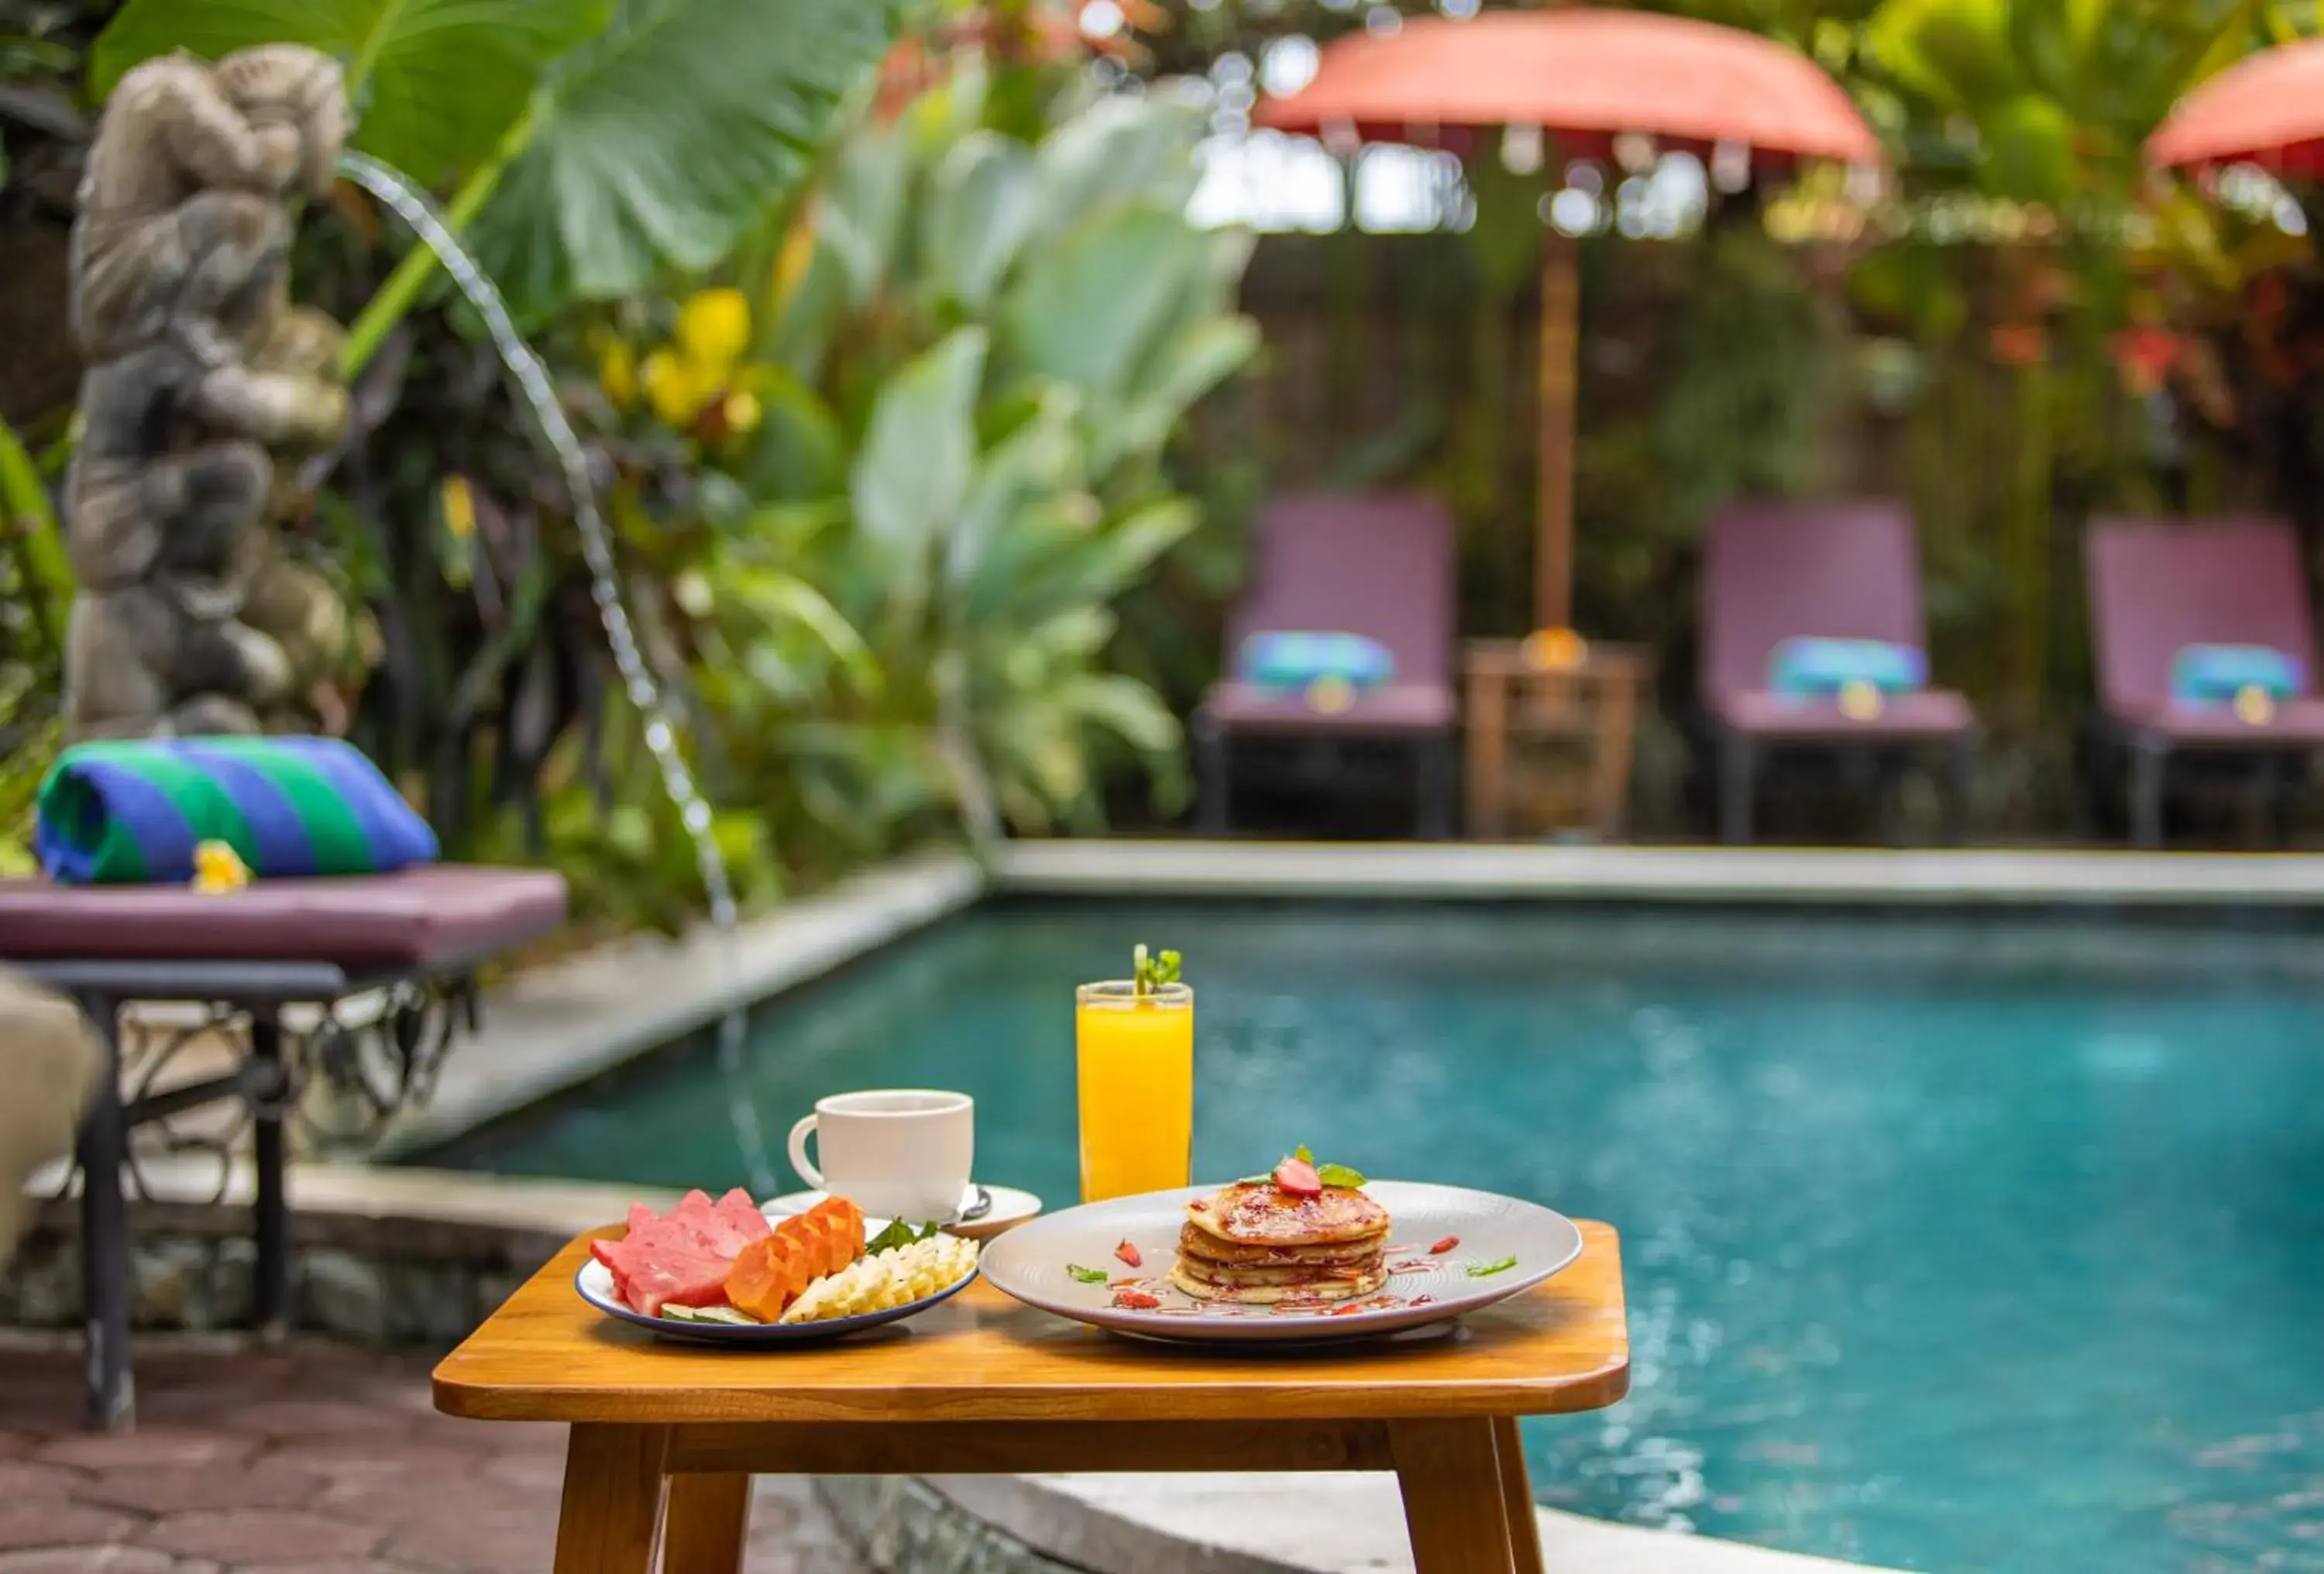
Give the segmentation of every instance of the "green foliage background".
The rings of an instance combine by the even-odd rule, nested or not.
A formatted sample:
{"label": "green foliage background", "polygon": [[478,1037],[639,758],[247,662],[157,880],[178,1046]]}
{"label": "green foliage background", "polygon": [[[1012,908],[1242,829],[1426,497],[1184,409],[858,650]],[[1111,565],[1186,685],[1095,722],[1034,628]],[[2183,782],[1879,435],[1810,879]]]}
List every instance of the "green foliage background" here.
{"label": "green foliage background", "polygon": [[[1420,484],[1452,499],[1462,520],[1463,627],[1483,634],[1523,629],[1533,446],[1527,400],[1538,184],[1475,161],[1476,228],[1465,236],[1270,238],[1236,310],[1245,244],[1185,224],[1198,114],[1098,92],[1066,0],[59,0],[0,43],[0,245],[59,235],[59,172],[109,83],[148,54],[296,38],[347,60],[365,149],[431,184],[514,296],[591,436],[632,601],[718,805],[717,834],[758,897],[923,838],[1168,820],[1185,800],[1179,720],[1217,669],[1219,614],[1238,584],[1242,520],[1270,486]],[[1704,234],[1672,243],[1586,241],[1579,599],[1590,631],[1655,646],[1672,714],[1689,700],[1696,544],[1704,515],[1729,497],[1848,488],[1904,493],[1922,522],[1939,666],[1996,723],[1987,821],[2038,833],[2063,818],[2062,743],[2088,691],[2078,561],[2082,521],[2099,511],[2274,505],[2324,532],[2315,396],[2324,315],[2310,241],[2142,170],[2137,148],[2180,93],[2252,50],[2315,31],[2314,5],[2259,0],[1683,0],[1670,6],[1781,37],[1840,77],[1891,145],[1891,186],[1868,226],[1835,228],[1837,175],[1727,203]],[[688,855],[606,665],[562,498],[434,261],[352,194],[307,224],[298,289],[355,324],[360,431],[292,532],[379,625],[356,735],[426,805],[456,853],[556,861],[603,923],[679,925],[698,899]],[[69,447],[69,410],[14,400],[22,440],[0,446],[8,549],[0,555],[0,715],[13,781],[36,778],[51,744],[61,584],[51,505]],[[1142,27],[1127,69],[1199,74],[1291,32],[1327,37],[1362,14],[1314,0],[1125,8]],[[706,289],[742,302],[750,334],[698,405],[672,413],[623,378],[676,342]],[[1650,738],[1643,824],[1685,826],[1674,747]],[[1416,342],[1386,399],[1366,379],[1396,333]],[[2126,344],[2166,336],[2171,369],[2151,376]]]}

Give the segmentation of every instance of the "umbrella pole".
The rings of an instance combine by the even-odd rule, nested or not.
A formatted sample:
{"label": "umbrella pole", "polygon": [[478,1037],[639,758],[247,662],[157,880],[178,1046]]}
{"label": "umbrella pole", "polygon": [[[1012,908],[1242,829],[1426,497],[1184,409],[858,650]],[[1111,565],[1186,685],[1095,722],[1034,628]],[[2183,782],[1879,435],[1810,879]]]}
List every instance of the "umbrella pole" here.
{"label": "umbrella pole", "polygon": [[1545,232],[1540,294],[1539,385],[1539,465],[1536,562],[1536,628],[1565,628],[1571,621],[1573,533],[1574,444],[1578,399],[1579,272],[1577,241],[1549,226]]}

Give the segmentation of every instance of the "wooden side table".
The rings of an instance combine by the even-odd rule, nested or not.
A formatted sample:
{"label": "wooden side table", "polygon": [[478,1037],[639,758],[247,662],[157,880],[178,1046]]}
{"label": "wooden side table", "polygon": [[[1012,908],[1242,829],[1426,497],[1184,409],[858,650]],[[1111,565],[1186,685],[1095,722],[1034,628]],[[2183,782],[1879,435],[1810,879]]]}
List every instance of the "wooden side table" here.
{"label": "wooden side table", "polygon": [[555,1574],[649,1574],[659,1547],[662,1574],[738,1574],[746,1538],[752,1472],[848,1475],[1190,1470],[1388,1470],[1398,1477],[1419,1574],[1540,1574],[1543,1564],[1516,1418],[1609,1406],[1628,1390],[1628,1344],[1617,1236],[1608,1225],[1585,1222],[1583,1256],[1543,1286],[1468,1317],[1447,1337],[1262,1355],[1152,1344],[1108,1334],[1024,1306],[982,1282],[914,1321],[832,1345],[747,1353],[666,1344],[592,1310],[573,1288],[587,1238],[568,1246],[436,1369],[438,1408],[472,1419],[567,1422],[570,1429]]}
{"label": "wooden side table", "polygon": [[[1545,660],[1530,640],[1475,640],[1463,645],[1464,719],[1467,731],[1466,784],[1470,834],[1488,839],[1509,835],[1517,811],[1551,796],[1539,789],[1540,762],[1518,757],[1553,747],[1579,756],[1581,819],[1600,840],[1618,840],[1624,832],[1632,759],[1638,719],[1655,669],[1652,652],[1645,647],[1590,642],[1563,664]],[[1554,822],[1552,815],[1534,815],[1532,820]]]}

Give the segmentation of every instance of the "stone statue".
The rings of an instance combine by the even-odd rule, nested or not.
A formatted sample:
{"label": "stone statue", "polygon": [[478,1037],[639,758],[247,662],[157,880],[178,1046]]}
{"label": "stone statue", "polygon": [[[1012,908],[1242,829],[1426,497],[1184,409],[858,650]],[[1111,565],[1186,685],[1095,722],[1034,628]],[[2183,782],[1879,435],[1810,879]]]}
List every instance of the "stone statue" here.
{"label": "stone statue", "polygon": [[338,377],[339,326],[287,299],[292,204],[327,191],[347,128],[343,78],[336,62],[303,46],[266,45],[207,65],[182,52],[147,61],[125,74],[106,107],[87,161],[70,249],[70,319],[88,366],[82,384],[83,436],[68,481],[66,544],[78,588],[67,644],[68,723],[74,737],[125,737],[310,729],[300,687],[334,662],[346,621],[329,588],[281,557],[273,522],[286,508],[296,459],[331,447],[346,429],[348,397]]}

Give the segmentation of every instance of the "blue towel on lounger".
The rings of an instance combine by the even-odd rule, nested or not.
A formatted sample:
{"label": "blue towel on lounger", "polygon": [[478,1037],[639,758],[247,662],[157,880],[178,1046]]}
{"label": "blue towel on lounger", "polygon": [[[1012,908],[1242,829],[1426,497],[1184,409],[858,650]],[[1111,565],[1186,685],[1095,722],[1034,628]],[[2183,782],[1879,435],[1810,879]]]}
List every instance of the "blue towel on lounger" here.
{"label": "blue towel on lounger", "polygon": [[438,857],[438,839],[365,756],[343,741],[326,738],[215,737],[165,741],[88,742],[67,749],[53,766],[39,794],[36,847],[50,877],[63,883],[183,882],[193,879],[196,846],[204,841],[224,841],[258,878],[386,872]]}
{"label": "blue towel on lounger", "polygon": [[1337,679],[1357,689],[1378,687],[1392,680],[1395,668],[1393,654],[1378,640],[1353,633],[1310,631],[1267,631],[1251,634],[1242,641],[1238,653],[1238,674],[1249,684],[1268,689],[1303,688],[1322,680]]}
{"label": "blue towel on lounger", "polygon": [[1926,654],[1913,647],[1879,640],[1796,636],[1778,643],[1769,660],[1769,687],[1775,694],[1793,698],[1829,698],[1851,684],[1864,684],[1886,695],[1918,691],[1927,682]]}
{"label": "blue towel on lounger", "polygon": [[2264,646],[2194,644],[2180,648],[2172,659],[2170,693],[2173,703],[2196,706],[2230,703],[2247,690],[2257,690],[2273,702],[2292,698],[2301,691],[2305,671],[2298,657]]}

